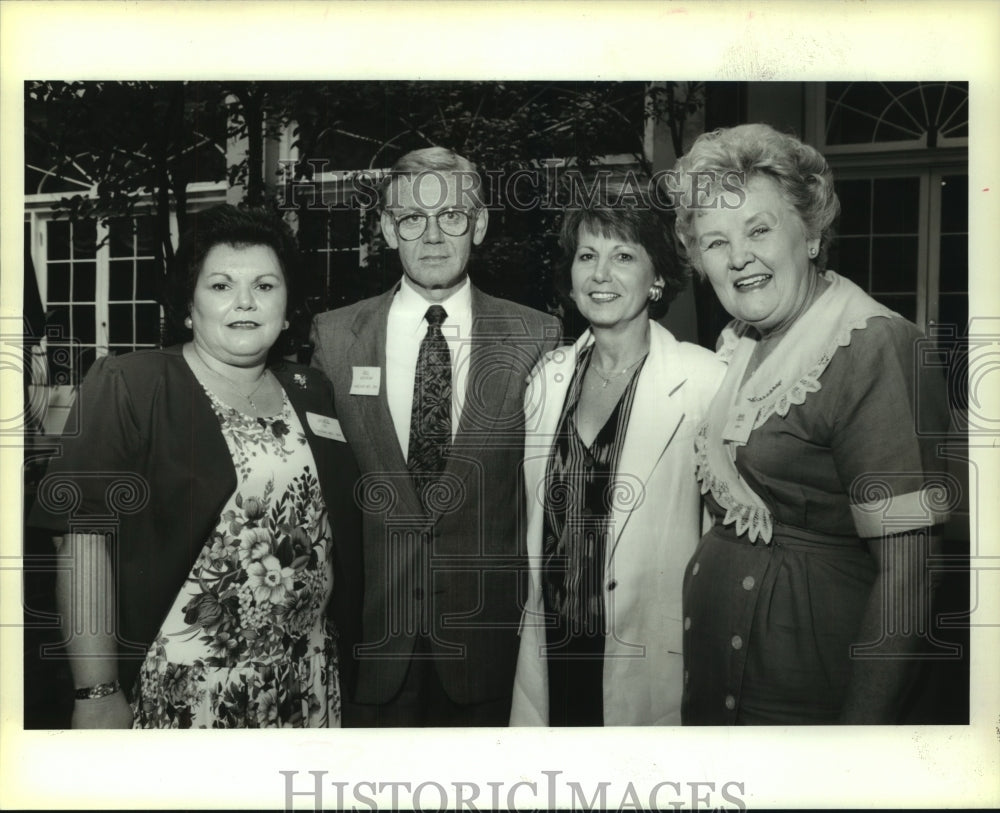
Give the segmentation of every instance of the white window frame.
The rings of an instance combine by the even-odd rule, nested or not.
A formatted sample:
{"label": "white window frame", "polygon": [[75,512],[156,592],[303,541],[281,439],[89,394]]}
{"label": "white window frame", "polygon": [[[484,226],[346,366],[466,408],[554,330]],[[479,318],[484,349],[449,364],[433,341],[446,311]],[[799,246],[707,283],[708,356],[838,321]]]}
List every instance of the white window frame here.
{"label": "white window frame", "polygon": [[933,148],[928,148],[926,131],[918,138],[902,141],[887,141],[850,144],[827,145],[826,140],[826,116],[827,82],[805,84],[805,122],[806,140],[828,157],[843,155],[859,155],[871,158],[873,153],[926,151],[928,153],[938,153],[944,150],[968,150],[968,138],[955,138],[939,137],[937,145]]}
{"label": "white window frame", "polygon": [[[25,220],[30,226],[30,251],[39,292],[43,307],[48,308],[47,273],[48,252],[47,239],[47,224],[60,218],[51,208],[64,196],[61,192],[25,196]],[[95,353],[97,358],[108,355],[110,345],[108,325],[109,315],[110,248],[107,241],[108,229],[102,223],[96,222],[96,238],[98,245],[95,255]],[[206,182],[190,185],[188,189],[188,211],[194,212],[225,201],[226,187],[224,182]],[[151,213],[152,198],[141,201],[136,207],[135,216],[143,216]],[[178,234],[176,212],[170,211],[170,232],[172,240],[176,246]],[[89,190],[88,194],[93,194],[95,190]]]}

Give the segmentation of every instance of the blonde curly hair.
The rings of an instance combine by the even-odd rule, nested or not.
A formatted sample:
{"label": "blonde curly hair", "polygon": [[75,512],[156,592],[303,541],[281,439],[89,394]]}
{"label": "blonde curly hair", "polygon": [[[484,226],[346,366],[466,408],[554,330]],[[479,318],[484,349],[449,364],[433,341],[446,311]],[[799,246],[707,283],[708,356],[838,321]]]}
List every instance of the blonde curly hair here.
{"label": "blonde curly hair", "polygon": [[[832,225],[841,208],[834,186],[832,173],[824,157],[815,149],[791,135],[780,132],[765,124],[746,124],[705,133],[698,137],[688,152],[678,160],[668,177],[676,208],[675,232],[683,250],[679,251],[682,260],[702,275],[694,233],[694,216],[708,205],[717,205],[721,196],[733,190],[734,179],[741,179],[743,186],[756,176],[768,177],[776,183],[782,195],[799,215],[810,237],[820,239],[819,251],[814,263],[819,272],[825,269],[829,246],[833,237]],[[692,193],[694,188],[708,195],[696,201]]]}

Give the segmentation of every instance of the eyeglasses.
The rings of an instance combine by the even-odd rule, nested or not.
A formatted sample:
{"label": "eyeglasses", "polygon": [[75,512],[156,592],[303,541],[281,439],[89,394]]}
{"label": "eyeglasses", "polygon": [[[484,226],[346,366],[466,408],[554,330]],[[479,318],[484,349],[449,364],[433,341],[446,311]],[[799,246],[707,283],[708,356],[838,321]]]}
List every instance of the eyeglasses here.
{"label": "eyeglasses", "polygon": [[395,229],[398,236],[402,239],[408,241],[419,239],[425,233],[429,219],[434,218],[440,231],[446,235],[456,237],[466,234],[469,228],[471,220],[471,213],[461,209],[447,209],[435,214],[415,213],[408,214],[394,220]]}

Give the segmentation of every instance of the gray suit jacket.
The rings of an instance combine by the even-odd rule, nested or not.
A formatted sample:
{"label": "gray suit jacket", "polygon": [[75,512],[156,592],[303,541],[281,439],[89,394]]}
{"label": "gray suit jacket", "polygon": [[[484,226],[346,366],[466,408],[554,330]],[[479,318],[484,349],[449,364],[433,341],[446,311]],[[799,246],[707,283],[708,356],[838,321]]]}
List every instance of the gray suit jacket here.
{"label": "gray suit jacket", "polygon": [[[528,375],[540,357],[558,344],[562,333],[557,318],[485,294],[472,287],[472,343],[467,390],[458,430],[430,510],[425,512],[409,474],[394,429],[385,392],[385,351],[388,310],[396,290],[316,317],[313,326],[314,364],[331,378],[340,426],[358,461],[362,475],[356,494],[364,515],[364,597],[361,642],[355,652],[358,662],[356,703],[381,703],[391,701],[405,678],[418,634],[428,636],[440,681],[454,702],[469,703],[498,699],[511,693],[517,654],[517,631],[526,588],[525,534],[522,465],[524,449],[523,398]],[[379,367],[383,381],[376,395],[350,394],[354,367]]]}

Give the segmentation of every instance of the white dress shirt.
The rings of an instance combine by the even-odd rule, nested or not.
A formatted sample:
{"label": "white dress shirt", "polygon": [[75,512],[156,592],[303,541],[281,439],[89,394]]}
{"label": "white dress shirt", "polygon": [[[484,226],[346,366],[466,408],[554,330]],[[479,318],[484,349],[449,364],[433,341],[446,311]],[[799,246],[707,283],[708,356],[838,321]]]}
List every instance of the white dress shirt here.
{"label": "white dress shirt", "polygon": [[470,354],[470,344],[472,324],[471,285],[467,277],[459,288],[445,300],[437,303],[426,300],[404,276],[388,311],[386,350],[386,395],[390,412],[404,459],[408,453],[414,379],[420,345],[427,331],[426,312],[431,305],[440,304],[448,314],[440,328],[450,350],[452,371],[452,439],[457,431],[465,396]]}

